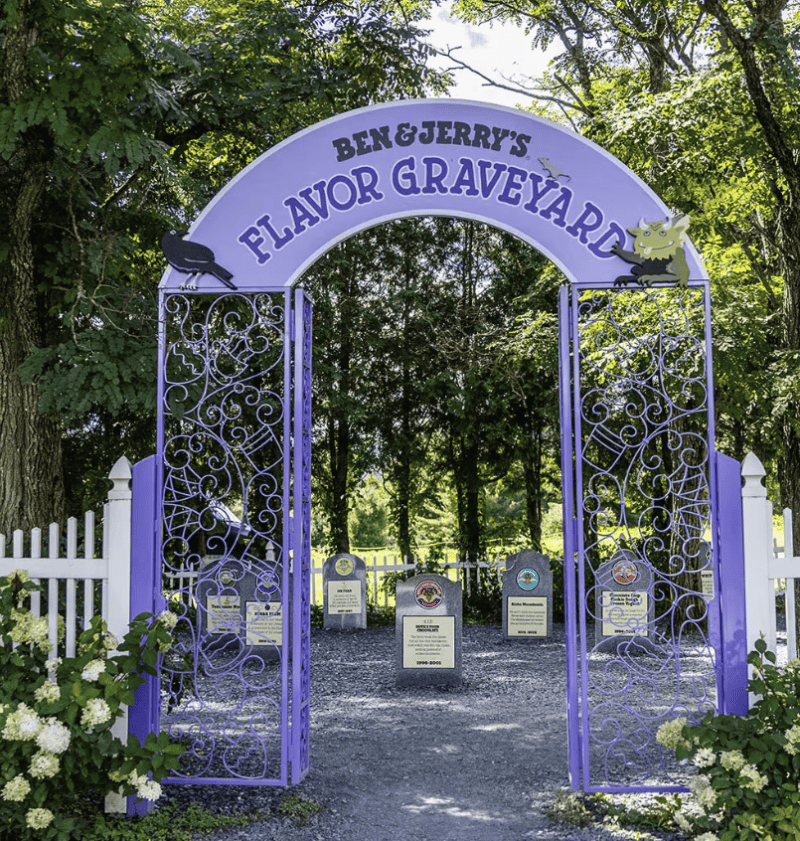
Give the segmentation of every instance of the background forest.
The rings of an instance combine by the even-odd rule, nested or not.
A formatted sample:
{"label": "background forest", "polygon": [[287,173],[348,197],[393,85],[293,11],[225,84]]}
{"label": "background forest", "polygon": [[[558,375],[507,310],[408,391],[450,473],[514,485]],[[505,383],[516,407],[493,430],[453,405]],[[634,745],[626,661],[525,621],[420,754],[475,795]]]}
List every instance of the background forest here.
{"label": "background forest", "polygon": [[[382,101],[445,94],[449,78],[430,69],[426,36],[431,0],[301,3],[258,0],[4,0],[0,37],[0,220],[0,533],[47,523],[101,504],[109,467],[122,453],[136,461],[155,450],[156,288],[165,264],[157,243],[165,230],[188,226],[219,188],[264,150],[306,126],[349,109]],[[545,514],[560,501],[555,301],[560,274],[522,242],[470,221],[415,218],[378,227],[341,244],[310,269],[304,281],[315,302],[314,542],[332,552],[389,544],[408,556],[424,547],[453,547],[474,557],[497,543],[540,548]],[[767,465],[783,504],[800,511],[800,12],[789,0],[501,0],[458,0],[456,13],[479,27],[499,20],[525,28],[533,50],[559,48],[544,77],[513,82],[523,106],[582,132],[629,166],[672,207],[692,218],[691,235],[712,277],[718,449],[739,459],[752,448]]]}

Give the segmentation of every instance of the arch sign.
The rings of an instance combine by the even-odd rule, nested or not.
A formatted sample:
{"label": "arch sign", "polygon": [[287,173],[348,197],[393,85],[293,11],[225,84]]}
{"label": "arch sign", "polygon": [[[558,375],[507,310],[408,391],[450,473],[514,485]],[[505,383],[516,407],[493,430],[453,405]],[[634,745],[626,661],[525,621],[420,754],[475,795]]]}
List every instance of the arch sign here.
{"label": "arch sign", "polygon": [[[631,790],[682,786],[681,771],[654,740],[658,726],[680,715],[698,719],[709,709],[731,710],[738,687],[724,670],[720,597],[725,587],[719,560],[726,550],[717,516],[708,278],[686,232],[688,217],[675,217],[642,181],[604,149],[560,125],[508,108],[453,100],[400,101],[359,109],[316,124],[267,151],[224,187],[186,232],[170,232],[162,242],[170,266],[161,282],[162,332],[159,389],[160,572],[176,583],[176,600],[196,606],[182,621],[179,649],[163,666],[161,725],[193,746],[175,782],[280,784],[301,779],[309,767],[311,302],[298,284],[305,270],[334,245],[369,227],[404,217],[437,215],[466,218],[504,229],[548,256],[568,279],[559,304],[570,774],[574,785],[589,790]],[[739,621],[727,605],[726,622]]]}
{"label": "arch sign", "polygon": [[[617,278],[622,264],[610,250],[618,240],[625,244],[627,230],[643,218],[652,223],[670,216],[669,210],[634,173],[597,145],[562,126],[511,108],[452,100],[401,101],[355,110],[310,127],[274,147],[248,166],[216,196],[192,226],[188,239],[208,245],[240,289],[296,284],[305,269],[337,243],[366,228],[407,216],[440,215],[467,218],[493,225],[519,237],[550,258],[573,283],[582,284]],[[690,245],[686,254],[691,278],[707,278],[701,263]],[[185,275],[169,270],[162,284],[171,289],[185,280]],[[200,290],[218,289],[221,284],[211,275],[203,275],[197,283]]]}

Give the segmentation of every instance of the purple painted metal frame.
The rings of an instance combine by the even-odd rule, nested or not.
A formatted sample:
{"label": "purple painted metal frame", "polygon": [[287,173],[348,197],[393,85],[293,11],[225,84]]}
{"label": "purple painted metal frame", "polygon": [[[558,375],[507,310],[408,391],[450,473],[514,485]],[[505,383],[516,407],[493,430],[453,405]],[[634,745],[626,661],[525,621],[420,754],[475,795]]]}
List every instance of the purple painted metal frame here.
{"label": "purple painted metal frame", "polygon": [[[659,291],[625,292],[606,283],[562,289],[559,304],[564,543],[570,779],[573,787],[589,791],[660,791],[685,789],[685,782],[653,739],[658,724],[681,713],[698,720],[706,710],[742,712],[743,654],[731,635],[744,621],[736,593],[741,591],[741,565],[736,566],[737,545],[741,553],[741,526],[735,523],[739,484],[727,481],[722,492],[717,476],[718,464],[730,474],[733,469],[714,453],[713,382],[708,281],[692,281],[689,288],[702,294],[703,334],[692,339],[686,336],[637,337],[601,314],[633,296],[649,296],[651,308]],[[653,602],[653,614],[611,621],[615,608],[602,608],[598,552],[604,543],[620,551],[610,511],[618,497],[618,527],[638,548],[613,558],[636,559],[639,571],[674,541],[690,553],[703,535],[713,534],[715,547],[709,558],[714,585],[714,594],[689,590],[685,578],[698,577],[703,563],[670,555],[666,574],[651,570],[656,583],[645,598]],[[637,445],[635,426],[668,429],[665,418],[677,411],[677,420],[671,422],[670,449],[680,451],[675,487],[656,456],[640,467],[653,483],[669,485],[662,498],[677,493],[686,507],[671,512],[662,537],[644,539],[644,514],[630,530],[625,496],[635,482],[621,457]],[[674,431],[686,422],[663,391],[663,398],[643,397],[636,390],[652,388],[639,374],[625,375],[625,365],[643,348],[655,358],[660,369],[650,372],[662,386],[667,377],[680,381],[679,364],[691,367],[703,356],[702,382],[690,376],[682,392],[685,398],[693,388],[702,399],[705,445]],[[601,341],[589,348],[598,355],[611,352],[602,393],[581,392],[586,380],[582,339],[609,326],[610,345]],[[655,621],[655,601],[669,602],[665,592],[680,602],[696,601],[682,614],[672,605],[661,617],[661,629]],[[686,698],[686,669],[694,669],[695,699]],[[674,685],[676,698],[665,706],[660,685]],[[667,504],[653,491],[653,509],[665,519]],[[682,344],[693,347],[668,366],[666,360]],[[690,631],[699,638],[693,658],[686,654]],[[620,687],[608,688],[602,683],[608,674],[617,673]],[[609,639],[599,633],[615,621],[623,623]],[[615,409],[623,420],[622,427],[605,426]],[[601,315],[592,326],[590,292]],[[610,451],[613,456],[610,472],[599,467]],[[628,471],[618,486],[613,469]],[[706,453],[697,467],[692,464],[695,452]],[[597,765],[602,765],[604,782],[596,782]],[[654,711],[645,710],[650,693]],[[669,637],[679,640],[669,648]]]}
{"label": "purple painted metal frame", "polygon": [[[162,292],[160,358],[157,520],[162,534],[150,567],[160,584],[163,572],[180,584],[170,588],[183,613],[176,629],[177,642],[162,666],[162,704],[151,721],[164,723],[175,737],[187,741],[186,768],[163,782],[253,785],[284,785],[300,781],[308,769],[310,617],[310,480],[311,304],[304,292],[281,287],[216,295]],[[227,503],[242,506],[240,521]]]}

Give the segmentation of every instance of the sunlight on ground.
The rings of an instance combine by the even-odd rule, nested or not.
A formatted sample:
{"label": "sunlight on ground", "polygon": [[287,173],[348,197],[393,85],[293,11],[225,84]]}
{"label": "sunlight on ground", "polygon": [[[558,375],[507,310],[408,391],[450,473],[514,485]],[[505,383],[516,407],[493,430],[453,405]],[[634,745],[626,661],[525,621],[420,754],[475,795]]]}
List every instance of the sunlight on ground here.
{"label": "sunlight on ground", "polygon": [[473,726],[470,729],[483,732],[495,732],[503,730],[521,729],[521,725],[510,723],[496,723],[494,724]]}
{"label": "sunlight on ground", "polygon": [[473,820],[489,822],[490,821],[496,821],[497,817],[478,810],[469,810],[455,804],[455,801],[451,798],[440,798],[431,797],[427,798],[421,798],[421,804],[407,804],[403,806],[403,809],[418,815],[433,812],[441,812],[453,817],[467,818]]}

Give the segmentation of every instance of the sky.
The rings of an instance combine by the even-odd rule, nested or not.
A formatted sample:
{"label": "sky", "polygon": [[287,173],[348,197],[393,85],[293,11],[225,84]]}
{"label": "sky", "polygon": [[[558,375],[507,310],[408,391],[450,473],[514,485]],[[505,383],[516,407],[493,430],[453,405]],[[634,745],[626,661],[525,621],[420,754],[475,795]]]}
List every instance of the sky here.
{"label": "sky", "polygon": [[[498,78],[505,77],[536,75],[544,69],[546,60],[538,50],[534,51],[531,46],[532,38],[524,35],[521,29],[512,25],[484,24],[479,27],[467,25],[449,15],[450,0],[443,0],[440,6],[434,9],[431,25],[433,31],[428,41],[439,49],[461,46],[459,52],[463,60],[490,76]],[[451,97],[478,100],[513,107],[519,104],[528,105],[530,101],[519,95],[487,86],[483,80],[463,68],[455,73],[456,85],[451,91]],[[436,67],[447,67],[446,62],[439,62]]]}

